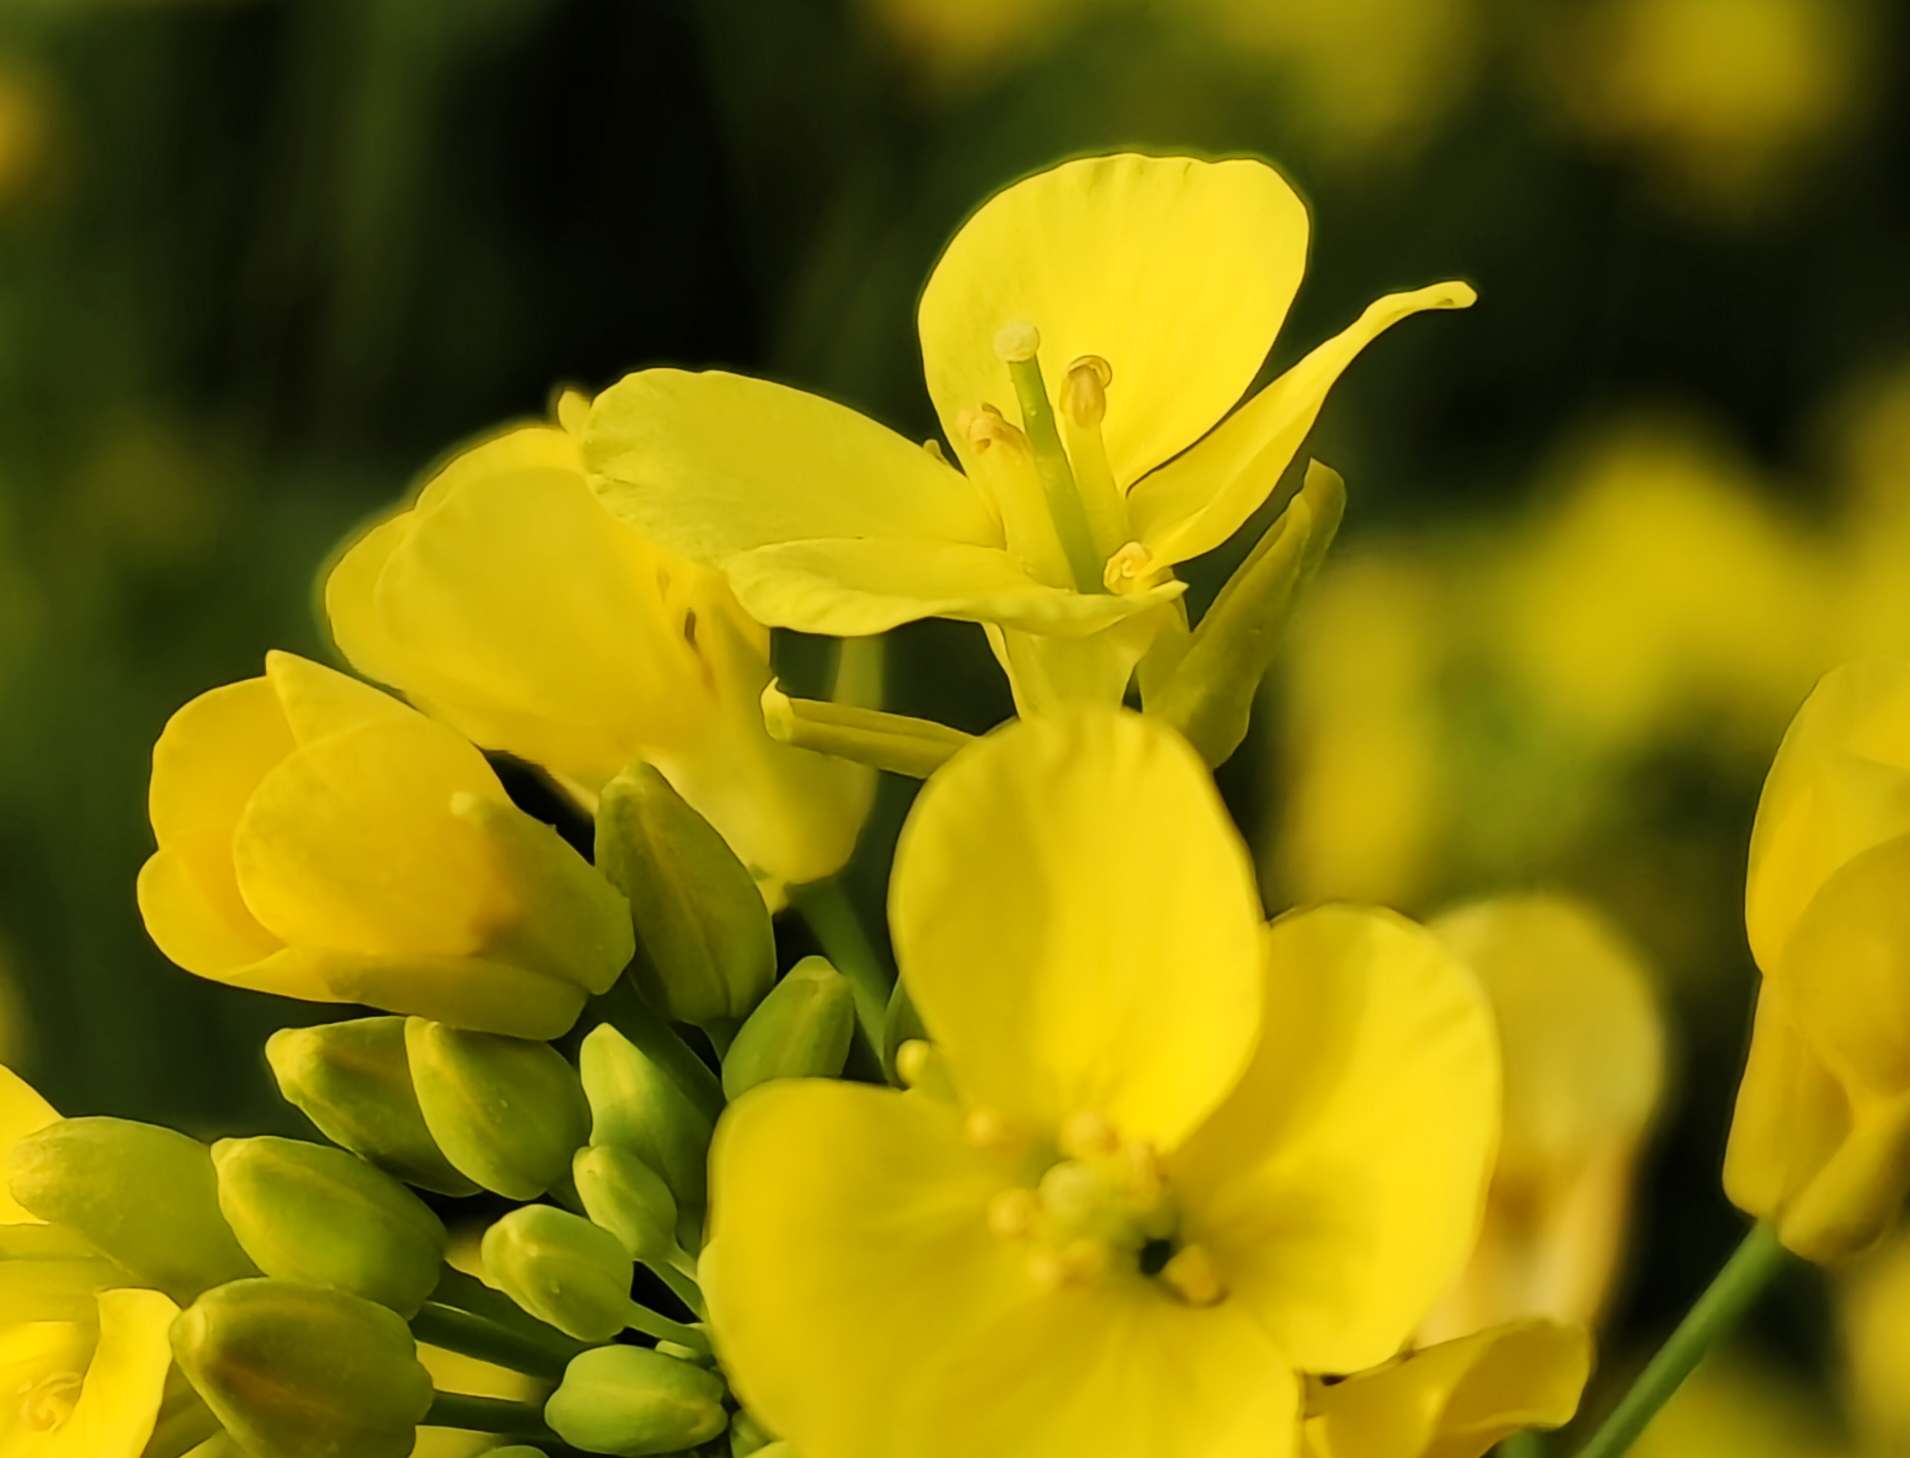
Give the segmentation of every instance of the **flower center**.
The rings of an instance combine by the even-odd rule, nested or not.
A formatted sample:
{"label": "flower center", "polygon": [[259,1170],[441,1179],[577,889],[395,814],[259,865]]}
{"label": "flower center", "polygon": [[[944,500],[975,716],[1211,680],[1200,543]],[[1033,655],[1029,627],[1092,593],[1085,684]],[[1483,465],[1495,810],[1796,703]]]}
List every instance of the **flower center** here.
{"label": "flower center", "polygon": [[[1057,1138],[1054,1158],[1029,1184],[1012,1186],[995,1195],[987,1210],[988,1226],[997,1237],[1027,1248],[1029,1273],[1041,1284],[1056,1288],[1124,1274],[1152,1279],[1190,1305],[1214,1305],[1225,1293],[1208,1252],[1181,1238],[1179,1210],[1154,1147],[1146,1141],[1124,1139],[1109,1121],[1095,1113],[1080,1113],[1065,1122]],[[970,1113],[967,1127],[971,1140],[989,1147],[999,1143],[996,1118],[981,1109]]]}
{"label": "flower center", "polygon": [[1059,396],[1060,412],[1052,404],[1038,355],[1041,334],[1033,323],[1017,320],[1005,324],[995,336],[995,352],[1006,368],[1020,414],[1019,427],[991,402],[964,412],[960,425],[976,455],[988,459],[985,475],[997,495],[1010,545],[1035,575],[1093,593],[1114,591],[1107,562],[1127,539],[1126,506],[1112,474],[1101,432],[1113,368],[1100,356],[1083,356],[1068,365]]}
{"label": "flower center", "polygon": [[20,1420],[27,1432],[41,1434],[53,1432],[65,1424],[77,1404],[83,1383],[82,1374],[70,1371],[59,1371],[45,1376],[20,1388],[17,1394]]}

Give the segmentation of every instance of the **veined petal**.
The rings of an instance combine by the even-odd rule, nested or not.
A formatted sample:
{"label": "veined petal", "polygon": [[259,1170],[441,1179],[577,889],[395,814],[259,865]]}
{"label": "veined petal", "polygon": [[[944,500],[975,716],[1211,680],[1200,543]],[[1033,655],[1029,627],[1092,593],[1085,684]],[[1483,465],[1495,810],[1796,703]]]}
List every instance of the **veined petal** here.
{"label": "veined petal", "polygon": [[[7,1151],[19,1140],[56,1122],[60,1117],[55,1109],[22,1078],[4,1065],[0,1065],[0,1169],[4,1168]],[[40,1223],[38,1219],[11,1198],[4,1179],[0,1177],[0,1225]]]}
{"label": "veined petal", "polygon": [[1310,1458],[1476,1458],[1519,1430],[1560,1428],[1574,1416],[1591,1367],[1591,1342],[1584,1328],[1545,1321],[1519,1321],[1416,1351],[1406,1358],[1314,1390],[1308,1403],[1307,1450]]}
{"label": "veined petal", "polygon": [[1848,1134],[1852,1120],[1844,1092],[1796,1027],[1786,1000],[1767,982],[1759,992],[1747,1065],[1741,1079],[1723,1168],[1724,1190],[1734,1205],[1760,1219],[1775,1219],[1790,1198],[1816,1176]]}
{"label": "veined petal", "polygon": [[1041,332],[1039,357],[1051,392],[1077,357],[1096,354],[1113,367],[1102,431],[1115,481],[1123,487],[1199,438],[1242,396],[1267,354],[1304,273],[1308,234],[1306,208],[1285,180],[1263,162],[1241,159],[1215,162],[1124,154],[1076,160],[1018,182],[990,199],[957,231],[924,288],[918,318],[927,384],[946,436],[960,453],[970,450],[961,417],[988,402],[1015,419],[1014,393],[993,341],[1003,325],[1026,320]]}
{"label": "veined petal", "polygon": [[652,369],[627,376],[596,399],[583,440],[591,483],[609,507],[664,546],[718,566],[739,552],[786,543],[834,539],[1000,545],[999,530],[978,491],[957,472],[918,446],[847,407],[785,386],[721,372]]}
{"label": "veined petal", "polygon": [[800,541],[747,550],[727,559],[726,572],[741,603],[761,622],[835,636],[865,636],[926,617],[937,616],[1004,625],[1047,635],[1074,637],[1095,633],[1179,594],[1185,586],[1176,581],[1136,594],[1082,593],[1037,582],[1004,548],[935,541],[833,539]]}
{"label": "veined petal", "polygon": [[223,834],[200,833],[176,838],[153,854],[143,865],[136,880],[136,899],[147,933],[166,958],[195,975],[215,978],[268,956],[282,947],[281,940],[259,924],[241,897],[232,864],[232,838],[230,830]]}
{"label": "veined petal", "polygon": [[168,1333],[179,1307],[156,1291],[122,1289],[99,1294],[99,1341],[85,1375],[77,1403],[64,1423],[41,1439],[32,1450],[36,1458],[138,1458],[151,1435],[159,1413],[172,1356]]}
{"label": "veined petal", "polygon": [[1258,393],[1195,447],[1134,484],[1127,501],[1135,537],[1162,563],[1173,564],[1199,556],[1226,541],[1266,498],[1305,440],[1331,387],[1367,344],[1396,323],[1422,310],[1468,308],[1477,295],[1464,283],[1450,282],[1381,298],[1370,305],[1353,325],[1319,346]]}
{"label": "veined petal", "polygon": [[1880,659],[1843,665],[1823,677],[1794,718],[1778,750],[1762,792],[1751,839],[1746,898],[1747,928],[1754,957],[1768,977],[1784,962],[1784,942],[1816,892],[1838,867],[1869,847],[1910,831],[1910,662]]}
{"label": "veined petal", "polygon": [[919,1096],[830,1081],[790,1080],[768,1084],[734,1104],[719,1127],[712,1155],[712,1237],[701,1270],[726,1369],[743,1403],[798,1450],[846,1458],[969,1458],[984,1452],[1024,1458],[1289,1458],[1297,1435],[1298,1382],[1253,1324],[1224,1309],[1181,1306],[1140,1280],[1053,1292],[1032,1279],[1023,1251],[989,1233],[986,1206],[1010,1177],[998,1160],[967,1145],[954,1108]]}
{"label": "veined petal", "polygon": [[1210,1249],[1234,1299],[1244,1303],[1304,1371],[1347,1372],[1391,1358],[1458,1272],[1476,1234],[1500,1122],[1499,1058],[1490,1009],[1476,980],[1429,932],[1388,911],[1332,905],[1285,916],[1267,928],[1266,993],[1260,1047],[1231,1097],[1169,1163],[1169,1181],[1183,1196],[1186,1236]]}
{"label": "veined petal", "polygon": [[389,700],[403,717],[325,735],[302,746],[268,774],[255,790],[234,835],[233,856],[240,889],[255,918],[287,943],[378,955],[461,956],[481,950],[492,927],[509,917],[515,902],[499,876],[482,832],[449,812],[459,794],[504,801],[504,790],[480,754],[452,732]]}
{"label": "veined petal", "polygon": [[924,788],[900,837],[891,886],[891,923],[903,979],[966,1101],[1048,1129],[1079,1112],[1103,1115],[1126,1136],[1170,1148],[1222,1099],[1253,1049],[1262,978],[1259,903],[1250,859],[1198,757],[1172,731],[1125,711],[1102,708],[1062,712],[1013,723],[955,756]]}

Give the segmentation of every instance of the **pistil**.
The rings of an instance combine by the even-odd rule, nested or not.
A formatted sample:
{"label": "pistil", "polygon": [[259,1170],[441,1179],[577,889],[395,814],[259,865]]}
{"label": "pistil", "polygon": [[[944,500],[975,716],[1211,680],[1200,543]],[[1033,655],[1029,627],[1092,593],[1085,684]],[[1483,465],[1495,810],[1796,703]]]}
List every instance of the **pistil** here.
{"label": "pistil", "polygon": [[1077,589],[1087,594],[1105,591],[1101,576],[1105,553],[1098,551],[1094,532],[1058,429],[1038,358],[1040,333],[1032,323],[1017,321],[1002,327],[995,339],[996,353],[1006,366],[1020,406],[1024,432],[1051,521]]}

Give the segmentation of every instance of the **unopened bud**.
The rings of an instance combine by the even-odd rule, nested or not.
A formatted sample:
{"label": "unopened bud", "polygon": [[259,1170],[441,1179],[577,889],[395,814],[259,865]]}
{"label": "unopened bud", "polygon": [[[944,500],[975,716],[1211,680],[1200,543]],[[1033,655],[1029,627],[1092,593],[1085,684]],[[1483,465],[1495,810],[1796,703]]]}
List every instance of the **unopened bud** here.
{"label": "unopened bud", "polygon": [[34,1216],[72,1230],[144,1284],[151,1284],[183,1304],[211,1286],[257,1273],[221,1216],[212,1161],[207,1147],[173,1130],[114,1118],[64,1119],[16,1142],[11,1149],[7,1172],[12,1197]]}
{"label": "unopened bud", "polygon": [[707,1369],[640,1347],[621,1345],[597,1348],[572,1359],[561,1384],[545,1406],[545,1420],[565,1442],[589,1452],[636,1458],[691,1449],[722,1434],[727,1423],[725,1382]]}
{"label": "unopened bud", "polygon": [[403,1185],[349,1152],[307,1142],[273,1137],[222,1140],[212,1147],[220,1208],[246,1253],[266,1275],[345,1290],[388,1307],[408,1318],[417,1312],[438,1281],[447,1244],[446,1230],[436,1215]]}
{"label": "unopened bud", "polygon": [[647,1001],[673,1020],[698,1024],[745,1018],[767,992],[775,975],[775,947],[769,914],[753,877],[720,835],[652,766],[638,763],[609,782],[603,790],[596,818],[596,866],[629,901],[639,951],[633,974]]}
{"label": "unopened bud", "polygon": [[433,1140],[423,1118],[412,1083],[405,1049],[404,1018],[381,1016],[276,1032],[266,1041],[266,1056],[282,1095],[332,1141],[409,1184],[440,1194],[459,1196],[474,1194],[478,1187],[454,1169]]}
{"label": "unopened bud", "polygon": [[707,1200],[707,1156],[714,1123],[663,1070],[612,1027],[604,1023],[583,1039],[578,1062],[592,1117],[590,1143],[619,1145],[631,1150],[664,1177],[684,1217],[699,1219]]}
{"label": "unopened bud", "polygon": [[677,1205],[665,1181],[627,1146],[595,1145],[578,1152],[573,1163],[573,1180],[591,1222],[614,1235],[631,1257],[649,1266],[668,1265],[682,1256],[677,1237]]}
{"label": "unopened bud", "polygon": [[413,1451],[417,1427],[431,1405],[433,1388],[406,1323],[389,1309],[347,1293],[267,1277],[233,1282],[208,1292],[178,1317],[171,1328],[172,1347],[179,1366],[232,1439],[252,1458],[404,1458]]}
{"label": "unopened bud", "polygon": [[590,1118],[576,1071],[548,1044],[492,1034],[467,1032],[415,1017],[406,1022],[406,1049],[419,1105],[430,1134],[453,1167],[485,1189],[514,1200],[531,1200],[543,1194],[567,1175],[573,1154],[588,1138]]}
{"label": "unopened bud", "polygon": [[730,1101],[764,1081],[782,1077],[832,1077],[843,1072],[856,1020],[850,983],[825,959],[812,955],[797,963],[746,1021],[723,1060],[723,1088]]}
{"label": "unopened bud", "polygon": [[485,1278],[533,1316],[581,1341],[607,1342],[626,1328],[631,1307],[632,1261],[619,1238],[582,1217],[547,1205],[528,1205],[511,1211],[487,1229],[481,1245]]}

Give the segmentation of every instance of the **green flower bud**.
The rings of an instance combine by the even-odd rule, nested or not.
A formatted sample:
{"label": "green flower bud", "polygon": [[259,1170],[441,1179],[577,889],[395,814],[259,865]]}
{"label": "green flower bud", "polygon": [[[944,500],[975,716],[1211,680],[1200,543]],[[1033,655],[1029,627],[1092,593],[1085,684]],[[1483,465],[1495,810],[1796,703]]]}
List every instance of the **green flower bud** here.
{"label": "green flower bud", "polygon": [[14,1200],[37,1217],[72,1230],[143,1283],[153,1285],[183,1305],[209,1287],[257,1273],[221,1216],[211,1156],[204,1145],[170,1129],[114,1118],[78,1118],[59,1121],[14,1143],[8,1163],[9,1187]]}
{"label": "green flower bud", "polygon": [[485,1278],[532,1315],[581,1341],[608,1342],[629,1325],[632,1259],[616,1236],[581,1217],[548,1205],[529,1205],[511,1211],[487,1229],[481,1245]]}
{"label": "green flower bud", "polygon": [[725,1095],[732,1101],[760,1083],[779,1077],[831,1077],[843,1072],[855,1024],[853,995],[849,982],[825,959],[811,955],[797,963],[744,1023],[723,1061],[722,1078]]}
{"label": "green flower bud", "polygon": [[430,1135],[414,1091],[405,1048],[404,1018],[387,1015],[277,1032],[268,1039],[265,1053],[282,1094],[329,1139],[410,1184],[442,1195],[473,1195],[479,1187],[452,1168]]}
{"label": "green flower bud", "polygon": [[417,1017],[406,1020],[406,1047],[417,1099],[432,1137],[454,1167],[483,1188],[514,1200],[531,1200],[543,1194],[568,1174],[573,1153],[589,1138],[590,1114],[575,1070],[549,1045],[495,1034],[466,1032]]}
{"label": "green flower bud", "polygon": [[613,1234],[632,1258],[652,1267],[679,1264],[684,1258],[677,1239],[678,1210],[666,1182],[629,1147],[617,1145],[594,1145],[578,1152],[573,1163],[573,1180],[591,1223]]}
{"label": "green flower bud", "polygon": [[388,1307],[408,1318],[416,1313],[438,1282],[449,1237],[441,1221],[422,1201],[395,1180],[347,1151],[291,1139],[261,1137],[223,1140],[212,1147],[220,1208],[245,1251],[266,1275],[345,1290]]}
{"label": "green flower bud", "polygon": [[592,1117],[590,1143],[628,1147],[664,1177],[684,1217],[699,1221],[707,1199],[707,1157],[714,1123],[663,1070],[612,1027],[604,1023],[584,1038],[579,1054],[579,1066]]}
{"label": "green flower bud", "polygon": [[605,785],[596,815],[596,866],[629,900],[638,947],[633,976],[648,1002],[673,1020],[700,1024],[745,1018],[769,989],[777,969],[770,916],[753,878],[719,833],[690,806],[654,768],[638,762]]}
{"label": "green flower bud", "polygon": [[727,1425],[723,1379],[706,1369],[639,1347],[617,1344],[582,1353],[569,1364],[562,1382],[545,1406],[545,1420],[565,1442],[589,1452],[637,1458],[689,1449],[719,1436]]}
{"label": "green flower bud", "polygon": [[252,1458],[404,1458],[413,1451],[417,1427],[431,1405],[433,1388],[406,1323],[389,1309],[348,1293],[269,1278],[236,1281],[208,1292],[175,1319],[171,1335],[175,1360],[225,1429]]}
{"label": "green flower bud", "polygon": [[137,1284],[132,1276],[71,1230],[40,1224],[0,1224],[0,1310],[6,1322],[70,1321],[87,1322],[97,1318],[96,1293],[104,1289]]}

